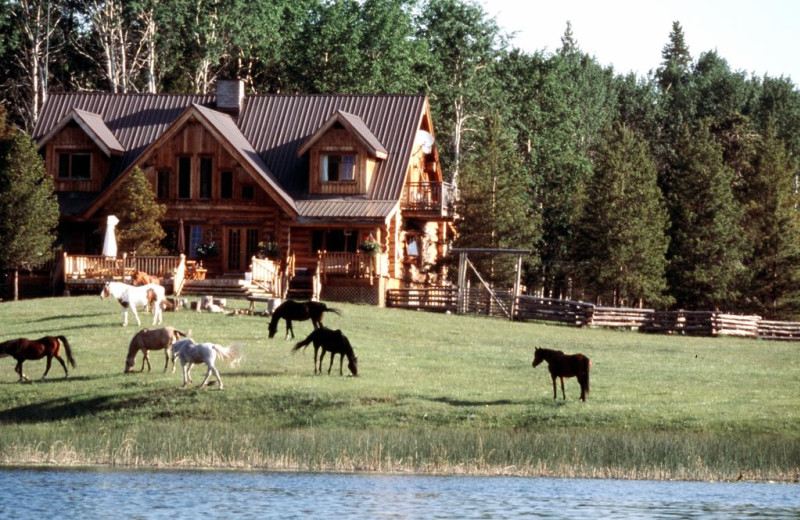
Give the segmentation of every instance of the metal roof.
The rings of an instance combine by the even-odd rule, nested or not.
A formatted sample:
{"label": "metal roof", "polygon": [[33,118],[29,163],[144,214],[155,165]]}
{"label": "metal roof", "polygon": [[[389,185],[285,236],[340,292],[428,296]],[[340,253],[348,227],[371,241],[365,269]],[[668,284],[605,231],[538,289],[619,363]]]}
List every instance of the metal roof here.
{"label": "metal roof", "polygon": [[[124,151],[120,159],[113,160],[106,187],[131,165],[194,104],[262,176],[295,203],[301,216],[313,218],[333,217],[354,218],[384,218],[394,211],[400,199],[416,133],[427,108],[425,95],[258,95],[245,98],[237,121],[215,109],[215,95],[80,93],[51,93],[33,132],[33,139],[39,142],[72,112],[78,114],[106,145],[116,149],[115,139]],[[386,153],[386,159],[378,161],[369,193],[359,198],[321,199],[308,195],[308,155],[297,156],[298,149],[337,112],[375,149]]]}

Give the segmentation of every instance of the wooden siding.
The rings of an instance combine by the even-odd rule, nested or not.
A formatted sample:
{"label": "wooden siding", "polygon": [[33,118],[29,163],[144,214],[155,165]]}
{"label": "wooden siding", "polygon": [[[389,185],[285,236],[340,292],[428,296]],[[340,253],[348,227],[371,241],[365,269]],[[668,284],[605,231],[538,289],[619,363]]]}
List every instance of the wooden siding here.
{"label": "wooden siding", "polygon": [[[340,194],[344,195],[365,194],[369,189],[377,162],[368,156],[367,152],[347,130],[340,128],[335,128],[328,131],[314,146],[309,153],[309,178],[310,194]],[[351,153],[356,155],[356,163],[353,181],[344,181],[322,182],[320,178],[321,163],[321,156],[327,153]]]}
{"label": "wooden siding", "polygon": [[[97,192],[102,189],[110,164],[109,160],[100,150],[96,144],[76,123],[72,122],[68,125],[51,140],[47,144],[45,148],[45,161],[46,171],[52,175],[54,180],[54,188],[56,192],[66,192],[70,191],[83,192]],[[77,152],[86,152],[91,154],[91,174],[90,179],[71,180],[59,178],[59,153],[75,153]]]}

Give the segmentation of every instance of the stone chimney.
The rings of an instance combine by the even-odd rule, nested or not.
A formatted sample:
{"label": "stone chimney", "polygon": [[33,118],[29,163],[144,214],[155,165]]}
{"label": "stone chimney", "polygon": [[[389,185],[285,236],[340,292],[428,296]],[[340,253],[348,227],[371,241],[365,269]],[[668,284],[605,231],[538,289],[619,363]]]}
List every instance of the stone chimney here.
{"label": "stone chimney", "polygon": [[218,79],[216,83],[216,106],[218,110],[231,114],[234,118],[238,116],[241,109],[244,97],[244,82],[241,80],[228,80]]}

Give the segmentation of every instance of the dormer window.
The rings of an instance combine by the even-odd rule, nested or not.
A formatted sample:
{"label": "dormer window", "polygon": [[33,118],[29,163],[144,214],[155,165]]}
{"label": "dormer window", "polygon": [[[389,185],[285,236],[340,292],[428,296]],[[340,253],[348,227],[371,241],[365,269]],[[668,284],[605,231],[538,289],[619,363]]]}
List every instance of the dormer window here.
{"label": "dormer window", "polygon": [[338,153],[334,154],[326,153],[321,155],[320,162],[321,169],[320,174],[320,179],[322,182],[355,181],[355,175],[356,155],[352,153]]}
{"label": "dormer window", "polygon": [[82,180],[91,179],[91,153],[87,152],[73,153],[58,153],[59,165],[58,175],[60,179]]}

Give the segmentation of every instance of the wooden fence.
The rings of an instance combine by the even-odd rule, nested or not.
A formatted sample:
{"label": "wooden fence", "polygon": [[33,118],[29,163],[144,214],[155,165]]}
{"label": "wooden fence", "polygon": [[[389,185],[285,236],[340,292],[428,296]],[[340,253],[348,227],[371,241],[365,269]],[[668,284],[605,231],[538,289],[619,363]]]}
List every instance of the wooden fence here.
{"label": "wooden fence", "polygon": [[[709,336],[731,336],[790,341],[800,341],[800,322],[769,321],[757,315],[737,315],[713,311],[657,311],[649,309],[605,307],[579,301],[555,299],[521,295],[517,299],[513,320],[555,322],[567,325],[625,329],[651,333]],[[432,288],[428,289],[394,289],[387,291],[387,306],[393,307],[456,312],[458,299],[457,288]],[[466,314],[500,317],[510,317],[505,311],[511,308],[511,292],[494,291],[494,298],[490,298],[487,291],[473,289],[469,289],[466,299]]]}

